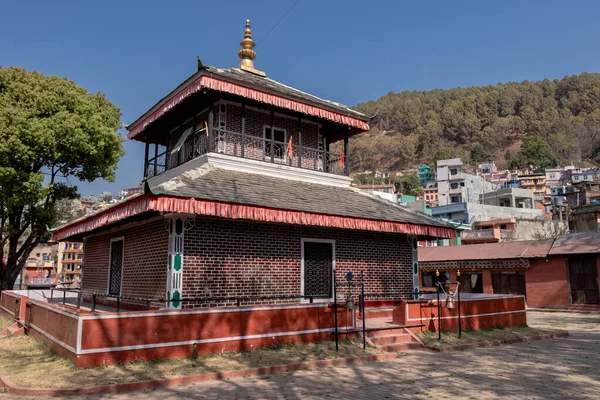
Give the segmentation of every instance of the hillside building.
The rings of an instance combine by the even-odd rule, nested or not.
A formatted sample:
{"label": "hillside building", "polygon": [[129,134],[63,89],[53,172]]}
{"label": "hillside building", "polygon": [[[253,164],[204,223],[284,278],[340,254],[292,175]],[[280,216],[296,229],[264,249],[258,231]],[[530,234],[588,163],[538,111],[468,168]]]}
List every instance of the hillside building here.
{"label": "hillside building", "polygon": [[437,165],[436,179],[438,192],[438,202],[439,206],[443,206],[451,204],[468,203],[477,203],[481,194],[488,192],[494,189],[494,185],[480,176],[467,173],[465,168],[459,157],[447,160],[438,160]]}

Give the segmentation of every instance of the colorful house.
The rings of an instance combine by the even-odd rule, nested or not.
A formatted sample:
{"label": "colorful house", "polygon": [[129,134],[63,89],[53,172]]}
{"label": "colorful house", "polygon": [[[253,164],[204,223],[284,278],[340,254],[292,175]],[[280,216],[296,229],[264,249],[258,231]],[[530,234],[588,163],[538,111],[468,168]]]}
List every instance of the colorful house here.
{"label": "colorful house", "polygon": [[431,167],[427,165],[423,165],[418,167],[418,171],[419,183],[422,186],[426,186],[427,182],[433,179],[435,179],[435,175],[431,173]]}

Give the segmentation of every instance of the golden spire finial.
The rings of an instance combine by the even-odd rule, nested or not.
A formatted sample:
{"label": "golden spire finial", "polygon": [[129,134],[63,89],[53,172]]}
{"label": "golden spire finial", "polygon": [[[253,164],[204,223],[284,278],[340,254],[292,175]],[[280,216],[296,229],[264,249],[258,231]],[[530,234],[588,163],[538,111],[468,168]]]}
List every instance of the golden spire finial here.
{"label": "golden spire finial", "polygon": [[242,49],[238,50],[238,55],[240,59],[240,64],[239,68],[246,71],[253,73],[260,76],[267,76],[263,71],[255,70],[253,61],[256,57],[256,52],[252,49],[255,47],[255,43],[252,39],[251,31],[250,26],[250,21],[248,18],[246,21],[244,39],[240,43]]}

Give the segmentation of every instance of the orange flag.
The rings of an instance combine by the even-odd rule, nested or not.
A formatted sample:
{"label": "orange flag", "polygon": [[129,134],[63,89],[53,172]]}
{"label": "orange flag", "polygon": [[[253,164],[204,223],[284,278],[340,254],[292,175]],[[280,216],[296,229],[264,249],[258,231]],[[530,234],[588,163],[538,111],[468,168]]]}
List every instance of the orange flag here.
{"label": "orange flag", "polygon": [[342,169],[344,167],[345,159],[344,153],[343,149],[341,150],[340,151],[339,165]]}
{"label": "orange flag", "polygon": [[287,154],[290,159],[293,157],[292,141],[292,137],[290,134],[290,136],[287,148]]}

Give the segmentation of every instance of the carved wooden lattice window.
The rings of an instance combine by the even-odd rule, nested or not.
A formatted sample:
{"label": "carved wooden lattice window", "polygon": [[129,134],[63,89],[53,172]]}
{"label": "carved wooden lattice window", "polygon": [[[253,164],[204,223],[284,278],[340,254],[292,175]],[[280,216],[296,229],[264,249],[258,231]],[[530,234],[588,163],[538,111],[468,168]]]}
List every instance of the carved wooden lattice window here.
{"label": "carved wooden lattice window", "polygon": [[304,242],[304,295],[317,297],[332,298],[332,293],[333,246],[332,243],[312,242]]}
{"label": "carved wooden lattice window", "polygon": [[109,294],[115,294],[120,295],[121,293],[122,271],[123,265],[123,240],[115,240],[111,242],[110,261],[109,289]]}

